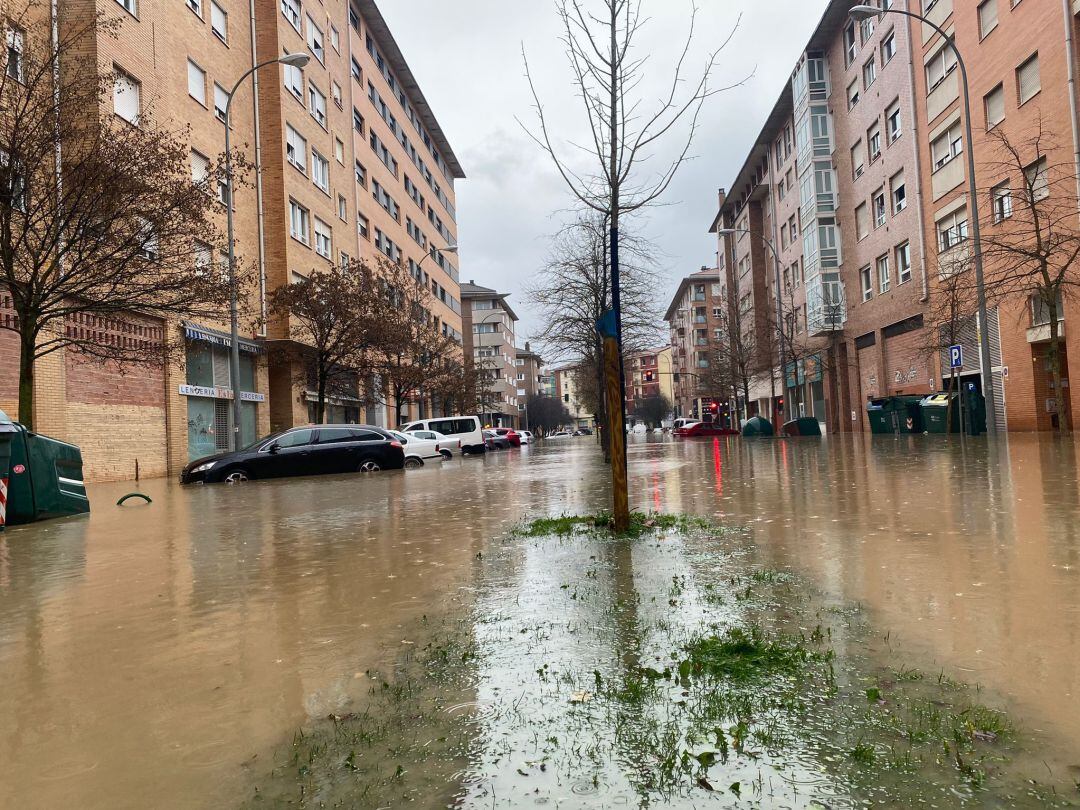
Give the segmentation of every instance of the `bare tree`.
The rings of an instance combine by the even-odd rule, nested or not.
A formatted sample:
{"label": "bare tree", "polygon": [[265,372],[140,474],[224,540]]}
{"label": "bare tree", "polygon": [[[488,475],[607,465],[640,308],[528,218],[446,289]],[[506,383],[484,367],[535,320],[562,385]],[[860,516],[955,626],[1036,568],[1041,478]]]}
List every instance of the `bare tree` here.
{"label": "bare tree", "polygon": [[[1080,232],[1077,205],[1077,176],[1070,149],[1062,148],[1040,119],[1023,135],[1010,135],[1003,126],[986,133],[997,154],[984,174],[994,177],[997,184],[986,192],[991,202],[991,221],[983,226],[982,245],[987,268],[986,287],[989,298],[1027,300],[1034,324],[1048,327],[1047,359],[1053,382],[1058,430],[1068,430],[1069,416],[1062,389],[1063,339],[1061,328],[1064,300],[1080,286]],[[1069,162],[1055,162],[1054,155],[1069,155]]]}
{"label": "bare tree", "polygon": [[[689,31],[671,75],[671,81],[650,112],[637,95],[647,77],[648,58],[637,55],[636,42],[647,21],[642,15],[642,0],[557,0],[556,6],[563,32],[562,40],[572,72],[574,86],[581,101],[590,139],[587,145],[570,145],[575,157],[583,151],[594,161],[590,170],[580,172],[553,137],[553,131],[524,53],[525,67],[536,110],[539,132],[530,134],[550,158],[577,201],[602,216],[610,232],[608,247],[610,256],[611,306],[615,319],[614,344],[619,355],[609,367],[622,370],[623,307],[619,258],[621,217],[655,203],[669,187],[681,165],[687,160],[703,102],[717,91],[708,84],[720,50],[711,52],[696,79],[688,79],[686,64],[693,41],[696,7],[691,6]],[[625,483],[625,452],[613,454],[616,529],[625,529],[629,519]],[[675,132],[682,123],[688,130],[675,157],[656,170],[650,171],[651,157],[667,136]],[[625,422],[625,382],[619,378],[618,419],[608,419],[609,434],[621,434],[614,440],[622,444],[622,426]]]}
{"label": "bare tree", "polygon": [[308,275],[277,289],[272,296],[269,309],[272,314],[289,319],[289,342],[276,349],[288,361],[299,360],[306,365],[316,388],[316,423],[323,423],[328,395],[359,394],[358,380],[370,374],[372,348],[383,345],[382,322],[384,299],[372,268],[365,261],[355,261],[347,267],[316,269]]}
{"label": "bare tree", "polygon": [[657,393],[645,397],[635,403],[634,416],[644,422],[651,427],[659,427],[664,419],[668,417],[672,411],[672,403],[663,393]]}
{"label": "bare tree", "polygon": [[116,35],[117,26],[94,17],[81,22],[73,11],[65,13],[55,42],[49,17],[35,4],[27,4],[8,15],[8,60],[0,78],[0,287],[9,294],[13,317],[0,319],[0,328],[16,332],[19,338],[19,419],[30,428],[34,423],[34,374],[37,361],[64,348],[84,358],[119,363],[166,363],[169,339],[144,339],[138,326],[148,319],[211,318],[224,314],[229,290],[227,277],[210,257],[222,242],[216,223],[218,168],[208,167],[205,176],[193,182],[187,134],[159,127],[146,104],[131,121],[103,112],[123,90],[123,77],[101,69],[86,41]]}
{"label": "bare tree", "polygon": [[370,368],[381,384],[381,390],[370,393],[386,402],[394,401],[396,424],[401,424],[407,402],[421,398],[429,389],[438,390],[447,358],[461,356],[461,348],[454,338],[444,333],[431,315],[430,308],[434,299],[427,285],[400,263],[382,261],[376,274],[382,289],[382,308],[379,338],[370,353]]}

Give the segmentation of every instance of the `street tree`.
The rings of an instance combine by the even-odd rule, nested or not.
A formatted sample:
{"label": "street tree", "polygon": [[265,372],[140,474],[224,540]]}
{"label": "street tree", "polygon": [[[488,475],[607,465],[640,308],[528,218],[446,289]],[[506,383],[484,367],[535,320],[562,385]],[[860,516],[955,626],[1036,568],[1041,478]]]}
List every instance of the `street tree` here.
{"label": "street tree", "polygon": [[650,427],[657,427],[672,413],[672,403],[662,392],[644,397],[635,403],[634,416],[644,422]]}
{"label": "street tree", "polygon": [[380,285],[381,310],[379,336],[369,354],[371,371],[379,383],[378,390],[369,393],[387,403],[392,400],[395,408],[396,424],[401,424],[407,403],[421,398],[429,390],[438,390],[448,357],[461,358],[461,347],[452,337],[444,333],[430,312],[434,299],[427,285],[401,263],[382,260],[376,271],[377,281]]}
{"label": "street tree", "polygon": [[570,413],[563,402],[557,398],[544,395],[532,394],[527,398],[527,404],[530,428],[545,433],[570,424],[572,420]]}
{"label": "street tree", "polygon": [[10,316],[0,316],[0,328],[16,332],[19,343],[19,420],[33,427],[35,366],[42,358],[64,349],[89,362],[164,364],[181,343],[135,338],[135,324],[181,318],[214,318],[224,315],[229,295],[227,274],[210,258],[223,242],[217,223],[217,184],[224,174],[214,165],[193,182],[188,134],[157,120],[147,99],[130,104],[132,121],[111,113],[114,98],[130,92],[122,75],[104,68],[86,42],[118,35],[117,25],[92,16],[82,22],[69,12],[55,37],[48,17],[36,3],[8,10],[8,62],[0,77],[0,298],[9,298]]}
{"label": "street tree", "polygon": [[345,267],[316,269],[277,289],[271,297],[269,310],[272,315],[288,319],[288,340],[275,347],[276,360],[300,361],[307,369],[316,389],[316,423],[324,422],[327,398],[331,395],[358,395],[358,380],[367,378],[371,371],[371,356],[374,349],[384,344],[382,312],[383,297],[372,267],[365,261],[354,261]]}
{"label": "street tree", "polygon": [[1080,288],[1080,229],[1078,225],[1077,194],[1078,179],[1071,149],[1064,148],[1040,118],[1026,132],[1010,133],[1005,126],[996,127],[986,134],[996,153],[984,175],[995,178],[996,186],[985,191],[991,202],[990,220],[982,228],[982,243],[986,272],[985,284],[988,297],[999,300],[1019,299],[1028,303],[1033,323],[1047,328],[1047,360],[1052,379],[1058,430],[1067,430],[1069,421],[1063,387],[1064,337],[1062,331],[1063,303]]}
{"label": "street tree", "polygon": [[[977,302],[970,259],[966,256],[948,257],[939,257],[937,280],[932,288],[924,321],[927,327],[923,332],[923,352],[929,358],[942,358],[950,347],[962,343],[965,332],[973,333],[977,310]],[[950,368],[947,390],[950,394],[958,390],[958,369]],[[946,431],[952,432],[952,408],[946,412]],[[941,368],[944,375],[945,363]]]}
{"label": "street tree", "polygon": [[[621,378],[623,315],[619,256],[621,217],[656,203],[670,186],[679,169],[688,158],[700,111],[706,99],[720,90],[709,84],[720,50],[708,55],[700,71],[690,77],[687,62],[693,41],[697,7],[691,6],[688,34],[656,104],[645,101],[646,81],[652,78],[648,57],[639,56],[637,42],[646,24],[641,0],[557,0],[556,6],[575,91],[581,102],[588,133],[588,143],[565,146],[554,138],[556,129],[543,104],[526,56],[522,55],[537,115],[538,132],[525,129],[548,155],[573,196],[584,206],[600,215],[609,232],[608,251],[610,256],[611,306],[615,321],[614,347],[618,356],[606,364]],[[612,399],[607,432],[615,443],[612,454],[616,530],[626,530],[629,518],[624,445],[625,401],[623,379],[608,381]],[[659,165],[653,163],[658,149],[682,126],[686,129],[672,158]],[[583,150],[592,168],[579,169]]]}

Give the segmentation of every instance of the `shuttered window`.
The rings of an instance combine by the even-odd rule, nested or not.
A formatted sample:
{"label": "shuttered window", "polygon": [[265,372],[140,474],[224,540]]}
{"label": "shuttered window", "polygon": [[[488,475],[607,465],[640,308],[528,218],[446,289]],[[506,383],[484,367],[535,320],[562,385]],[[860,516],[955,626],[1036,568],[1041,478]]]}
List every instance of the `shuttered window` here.
{"label": "shuttered window", "polygon": [[978,14],[980,30],[980,38],[984,38],[998,25],[998,11],[997,6],[998,0],[984,0],[978,7]]}
{"label": "shuttered window", "polygon": [[1038,52],[1016,69],[1017,77],[1018,95],[1021,105],[1033,97],[1041,88]]}
{"label": "shuttered window", "polygon": [[1005,119],[1005,107],[1004,90],[1003,85],[1000,84],[984,97],[984,103],[986,119],[986,126],[987,130],[992,128]]}

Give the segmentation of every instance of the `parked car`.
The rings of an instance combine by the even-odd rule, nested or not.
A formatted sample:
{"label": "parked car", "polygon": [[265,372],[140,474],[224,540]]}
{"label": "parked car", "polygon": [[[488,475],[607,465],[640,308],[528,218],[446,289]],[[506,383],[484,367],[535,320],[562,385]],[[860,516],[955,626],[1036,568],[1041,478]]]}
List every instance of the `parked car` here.
{"label": "parked car", "polygon": [[508,439],[510,446],[520,448],[522,442],[520,434],[514,430],[509,428],[493,428],[492,430],[500,436],[503,436]]}
{"label": "parked car", "polygon": [[522,444],[532,444],[534,439],[533,434],[529,431],[519,431],[519,436],[520,434]]}
{"label": "parked car", "polygon": [[372,472],[388,469],[400,469],[404,466],[405,456],[401,442],[385,429],[366,425],[313,425],[283,431],[264,438],[238,451],[210,456],[193,461],[183,469],[180,479],[182,484],[207,483],[238,483],[254,479],[356,472]]}
{"label": "parked car", "polygon": [[475,416],[452,416],[411,422],[401,428],[402,432],[433,431],[448,437],[460,439],[461,454],[481,453],[485,452],[486,444],[482,431],[482,425],[479,418]]}
{"label": "parked car", "polygon": [[545,436],[545,439],[566,439],[571,438],[578,434],[569,432],[569,431],[562,430],[550,433]]}
{"label": "parked car", "polygon": [[574,435],[590,436],[593,435],[593,429],[586,427],[582,427],[575,431]]}
{"label": "parked car", "polygon": [[454,437],[449,437],[435,431],[416,430],[409,433],[421,439],[432,440],[438,444],[440,452],[444,459],[451,459],[454,453],[461,454],[462,445],[460,438]]}
{"label": "parked car", "polygon": [[488,450],[510,449],[511,445],[509,438],[504,435],[500,435],[494,430],[486,428],[483,432],[484,439]]}
{"label": "parked car", "polygon": [[402,443],[405,456],[404,466],[408,469],[422,467],[426,461],[433,460],[442,461],[444,457],[440,451],[440,445],[435,440],[422,438],[416,433],[409,434],[396,431],[388,431]]}
{"label": "parked car", "polygon": [[713,422],[691,422],[675,429],[673,434],[680,437],[725,436],[740,435],[739,431],[735,429],[722,427],[718,424]]}

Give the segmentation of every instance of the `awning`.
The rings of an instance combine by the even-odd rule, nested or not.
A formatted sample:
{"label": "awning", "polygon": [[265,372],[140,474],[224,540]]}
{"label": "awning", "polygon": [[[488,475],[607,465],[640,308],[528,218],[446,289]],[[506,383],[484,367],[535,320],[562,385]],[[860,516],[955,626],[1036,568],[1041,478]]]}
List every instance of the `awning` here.
{"label": "awning", "polygon": [[[185,337],[189,340],[206,342],[228,348],[232,346],[231,335],[183,320],[182,325]],[[259,354],[264,350],[260,345],[254,342],[241,339],[239,343],[239,351],[251,354]]]}

